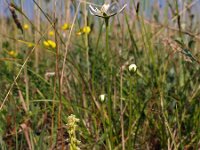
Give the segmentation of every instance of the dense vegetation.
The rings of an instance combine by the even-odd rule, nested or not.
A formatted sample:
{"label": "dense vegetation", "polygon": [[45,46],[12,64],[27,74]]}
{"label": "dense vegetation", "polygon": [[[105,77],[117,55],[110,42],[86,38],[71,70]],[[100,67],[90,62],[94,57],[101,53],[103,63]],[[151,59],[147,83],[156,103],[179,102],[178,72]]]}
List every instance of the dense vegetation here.
{"label": "dense vegetation", "polygon": [[[200,83],[199,18],[197,9],[200,5],[198,0],[186,0],[182,1],[174,0],[159,1],[133,0],[121,2],[113,6],[117,14],[108,19],[105,9],[100,8],[105,1],[80,1],[76,0],[68,1],[56,0],[52,1],[32,0],[29,5],[34,7],[33,14],[28,17],[23,0],[9,2],[5,0],[2,4],[4,9],[9,12],[9,16],[1,15],[0,24],[0,116],[0,149],[4,150],[9,149],[19,150],[24,149],[36,149],[40,150],[51,149],[108,149],[112,150],[123,149],[178,149],[200,149]],[[104,18],[90,14],[89,4],[100,9]],[[119,12],[123,6],[125,8]],[[126,7],[122,4],[127,3]]]}

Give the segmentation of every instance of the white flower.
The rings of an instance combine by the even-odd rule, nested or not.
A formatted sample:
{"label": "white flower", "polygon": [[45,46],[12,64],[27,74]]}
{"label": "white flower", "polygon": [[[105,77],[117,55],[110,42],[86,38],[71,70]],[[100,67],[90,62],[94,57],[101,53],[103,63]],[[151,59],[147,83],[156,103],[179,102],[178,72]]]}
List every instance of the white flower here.
{"label": "white flower", "polygon": [[103,102],[105,101],[106,95],[105,94],[101,94],[99,97],[100,101]]}
{"label": "white flower", "polygon": [[137,68],[136,64],[131,64],[131,66],[130,64],[128,68],[130,72],[136,72]]}
{"label": "white flower", "polygon": [[114,2],[110,4],[109,3],[105,3],[104,6],[103,4],[100,10],[96,7],[94,7],[91,5],[89,5],[90,12],[92,15],[104,18],[109,18],[123,11],[124,9],[127,5],[126,3],[120,10],[120,7],[118,3],[116,2]]}

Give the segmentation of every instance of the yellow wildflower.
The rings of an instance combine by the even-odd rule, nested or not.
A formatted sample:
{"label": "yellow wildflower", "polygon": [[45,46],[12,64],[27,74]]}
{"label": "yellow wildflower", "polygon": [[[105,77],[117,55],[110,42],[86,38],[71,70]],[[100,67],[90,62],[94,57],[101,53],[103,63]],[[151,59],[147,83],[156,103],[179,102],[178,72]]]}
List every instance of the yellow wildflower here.
{"label": "yellow wildflower", "polygon": [[30,48],[34,47],[34,44],[32,43],[28,43],[27,47],[28,46]]}
{"label": "yellow wildflower", "polygon": [[62,30],[69,30],[71,26],[70,24],[64,23],[62,27],[61,26]]}
{"label": "yellow wildflower", "polygon": [[91,29],[89,26],[84,26],[86,27],[83,27],[82,31],[83,29],[83,33],[88,34],[90,33]]}
{"label": "yellow wildflower", "polygon": [[29,28],[28,24],[24,24],[23,28],[26,30],[30,29]]}
{"label": "yellow wildflower", "polygon": [[17,52],[13,50],[12,50],[8,52],[9,55],[13,57],[16,57],[17,56]]}
{"label": "yellow wildflower", "polygon": [[49,47],[51,45],[47,42],[49,41],[43,41],[44,46]]}
{"label": "yellow wildflower", "polygon": [[48,40],[49,45],[53,48],[55,48],[56,47],[56,43],[54,41],[50,40]]}
{"label": "yellow wildflower", "polygon": [[86,26],[82,28],[76,33],[77,35],[88,34],[91,32],[91,28],[88,26]]}
{"label": "yellow wildflower", "polygon": [[47,47],[55,48],[56,47],[56,43],[55,42],[51,40],[46,40],[48,41],[44,41],[43,44]]}
{"label": "yellow wildflower", "polygon": [[49,36],[54,36],[54,31],[49,31],[48,35],[49,33]]}

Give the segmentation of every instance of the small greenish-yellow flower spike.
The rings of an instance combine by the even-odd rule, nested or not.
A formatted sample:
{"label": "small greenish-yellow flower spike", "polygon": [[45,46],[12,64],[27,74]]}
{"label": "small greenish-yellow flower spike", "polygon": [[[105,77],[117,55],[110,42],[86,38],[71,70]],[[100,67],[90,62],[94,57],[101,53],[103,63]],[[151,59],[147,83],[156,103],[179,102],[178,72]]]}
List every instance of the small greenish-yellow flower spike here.
{"label": "small greenish-yellow flower spike", "polygon": [[76,137],[76,131],[78,127],[77,124],[80,120],[79,119],[74,116],[76,115],[71,114],[67,119],[67,124],[66,124],[69,136],[69,142],[70,150],[78,150],[80,149],[78,145],[80,144],[80,142]]}
{"label": "small greenish-yellow flower spike", "polygon": [[137,70],[137,68],[136,64],[131,64],[131,66],[130,64],[128,68],[130,72],[134,72],[134,74]]}

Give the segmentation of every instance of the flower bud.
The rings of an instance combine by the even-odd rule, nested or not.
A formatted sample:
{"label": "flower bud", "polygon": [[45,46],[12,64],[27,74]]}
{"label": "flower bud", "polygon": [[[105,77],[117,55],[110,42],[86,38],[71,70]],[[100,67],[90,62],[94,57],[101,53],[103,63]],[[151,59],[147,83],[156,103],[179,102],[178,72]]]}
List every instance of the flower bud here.
{"label": "flower bud", "polygon": [[130,72],[136,72],[137,71],[137,67],[136,64],[132,64],[128,66],[130,67],[128,68]]}
{"label": "flower bud", "polygon": [[105,101],[106,97],[106,95],[105,94],[101,94],[99,97],[100,101],[103,102]]}

